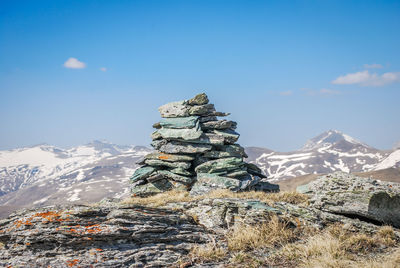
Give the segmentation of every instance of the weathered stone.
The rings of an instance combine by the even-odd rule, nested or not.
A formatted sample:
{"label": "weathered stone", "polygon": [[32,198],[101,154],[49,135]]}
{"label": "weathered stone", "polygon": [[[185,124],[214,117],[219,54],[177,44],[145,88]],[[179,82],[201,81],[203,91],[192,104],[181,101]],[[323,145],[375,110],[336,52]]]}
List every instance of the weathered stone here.
{"label": "weathered stone", "polygon": [[172,169],[169,169],[169,171],[175,174],[182,175],[187,177],[191,177],[195,175],[193,172],[180,168],[176,168]]}
{"label": "weathered stone", "polygon": [[223,120],[220,120],[216,121],[212,121],[201,123],[201,128],[204,129],[236,129],[237,125],[237,123],[233,121]]}
{"label": "weathered stone", "polygon": [[162,117],[184,117],[189,116],[189,107],[187,106],[185,101],[176,101],[178,102],[174,102],[163,105],[160,107],[158,109]]}
{"label": "weathered stone", "polygon": [[228,157],[230,158],[225,158],[214,160],[209,161],[202,164],[196,167],[195,170],[198,173],[209,173],[222,172],[234,170],[243,166],[244,166],[243,160],[240,158],[232,157]]}
{"label": "weathered stone", "polygon": [[240,189],[241,182],[239,180],[231,178],[219,176],[214,174],[204,173],[197,173],[197,179],[190,192],[191,195],[199,195],[207,193],[213,190],[220,189],[228,189],[232,191],[236,191]]}
{"label": "weathered stone", "polygon": [[246,153],[245,152],[244,148],[238,144],[231,144],[233,145],[228,145],[218,146],[220,145],[215,146],[218,151],[221,151],[226,152],[230,154],[232,154],[232,156],[240,155],[240,157],[244,157],[246,158],[248,157]]}
{"label": "weathered stone", "polygon": [[247,171],[245,170],[236,170],[225,174],[226,177],[235,178],[239,178],[249,175]]}
{"label": "weathered stone", "polygon": [[177,182],[181,183],[185,185],[190,185],[194,182],[194,178],[187,177],[175,174],[169,171],[165,170],[160,170],[156,172],[165,176],[165,177]]}
{"label": "weathered stone", "polygon": [[197,116],[190,116],[188,117],[166,118],[162,119],[159,124],[163,127],[165,128],[182,129],[187,128],[191,128],[198,127],[198,121],[199,117]]}
{"label": "weathered stone", "polygon": [[142,180],[149,176],[149,175],[155,171],[156,170],[152,167],[142,167],[138,169],[136,169],[136,170],[130,179],[131,183],[133,183],[137,181]]}
{"label": "weathered stone", "polygon": [[172,141],[164,144],[160,144],[160,145],[157,149],[162,152],[172,154],[192,154],[203,153],[209,150],[211,150],[212,146],[207,144],[202,144],[184,143],[176,141]]}
{"label": "weathered stone", "polygon": [[192,218],[181,212],[170,209],[148,208],[142,206],[126,204],[122,205],[112,202],[101,202],[101,206],[49,207],[32,210],[26,210],[15,213],[0,225],[0,267],[170,267],[179,266],[179,260],[187,254],[194,245],[205,243],[215,238],[214,234],[194,222]]}
{"label": "weathered stone", "polygon": [[212,121],[216,121],[218,120],[216,116],[202,116],[199,118],[199,122],[202,123]]}
{"label": "weathered stone", "polygon": [[246,163],[247,171],[251,174],[264,178],[266,178],[266,176],[261,172],[263,171],[254,164],[252,163]]}
{"label": "weathered stone", "polygon": [[366,178],[356,177],[356,176],[340,172],[336,172],[332,174],[320,177],[308,185],[307,193],[311,195],[310,203],[312,207],[331,213],[358,218],[368,219],[372,222],[378,222],[384,224],[389,224],[400,228],[400,183],[384,182]]}
{"label": "weathered stone", "polygon": [[145,159],[156,159],[165,161],[174,162],[190,161],[194,160],[194,157],[192,156],[187,155],[171,154],[162,153],[158,152],[154,152],[145,156]]}
{"label": "weathered stone", "polygon": [[153,141],[156,140],[162,139],[162,137],[161,133],[157,132],[159,131],[155,131],[151,134],[151,138]]}
{"label": "weathered stone", "polygon": [[183,142],[196,143],[203,144],[222,145],[224,144],[224,137],[211,133],[203,133],[198,139],[194,140],[182,141]]}
{"label": "weathered stone", "polygon": [[213,130],[213,134],[214,133],[220,136],[224,137],[224,140],[226,144],[232,144],[236,142],[239,138],[240,134],[232,130],[228,129],[226,130]]}
{"label": "weathered stone", "polygon": [[157,150],[162,146],[167,144],[169,142],[166,140],[160,139],[162,140],[154,140],[151,142],[151,146]]}
{"label": "weathered stone", "polygon": [[176,168],[189,169],[191,165],[191,163],[189,162],[170,162],[161,160],[153,159],[147,159],[146,161],[145,159],[145,164],[146,164],[153,167],[167,167]]}
{"label": "weathered stone", "polygon": [[191,105],[203,105],[208,103],[209,101],[208,97],[205,93],[201,93],[197,95],[193,98],[187,101],[188,104]]}
{"label": "weathered stone", "polygon": [[160,129],[161,128],[161,124],[158,122],[156,123],[154,123],[152,127],[156,129]]}
{"label": "weathered stone", "polygon": [[198,127],[194,127],[196,128],[184,129],[178,129],[162,128],[156,131],[160,134],[162,138],[170,140],[173,139],[194,140],[198,139],[203,134],[202,130]]}
{"label": "weathered stone", "polygon": [[207,115],[208,116],[217,116],[222,117],[231,115],[229,114],[231,113],[218,112],[213,112]]}
{"label": "weathered stone", "polygon": [[208,115],[213,113],[214,111],[215,113],[215,108],[213,104],[206,104],[204,105],[198,105],[190,107],[189,112],[190,115]]}
{"label": "weathered stone", "polygon": [[163,179],[159,180],[156,180],[143,185],[138,186],[131,189],[131,193],[134,195],[143,197],[153,195],[164,192],[174,189],[181,190],[187,190],[187,187],[183,184],[179,182],[167,180],[168,179]]}

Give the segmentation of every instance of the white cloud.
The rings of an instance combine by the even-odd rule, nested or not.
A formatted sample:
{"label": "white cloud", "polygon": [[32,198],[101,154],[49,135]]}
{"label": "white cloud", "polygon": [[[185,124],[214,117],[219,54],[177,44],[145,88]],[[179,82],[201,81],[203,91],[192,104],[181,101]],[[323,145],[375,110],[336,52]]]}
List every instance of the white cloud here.
{"label": "white cloud", "polygon": [[77,58],[71,57],[65,62],[64,61],[64,66],[65,68],[78,69],[82,69],[86,67],[86,63],[79,61]]}
{"label": "white cloud", "polygon": [[320,94],[331,95],[336,95],[341,94],[341,92],[336,90],[328,89],[324,88],[319,91]]}
{"label": "white cloud", "polygon": [[375,73],[371,73],[367,70],[359,72],[352,73],[341,76],[332,81],[332,84],[345,85],[352,85],[354,84],[364,86],[382,86],[400,81],[400,72],[388,72],[381,75]]}
{"label": "white cloud", "polygon": [[363,67],[369,69],[379,69],[384,67],[380,64],[364,64]]}
{"label": "white cloud", "polygon": [[279,93],[280,95],[285,96],[289,96],[293,94],[294,93],[290,90],[288,91],[284,91]]}
{"label": "white cloud", "polygon": [[340,91],[324,88],[323,88],[319,90],[315,90],[308,88],[302,88],[299,90],[301,90],[306,94],[310,96],[321,96],[326,95],[324,96],[331,95],[338,95],[342,93]]}
{"label": "white cloud", "polygon": [[101,67],[100,70],[104,72],[108,71],[107,70],[107,68],[103,67]]}

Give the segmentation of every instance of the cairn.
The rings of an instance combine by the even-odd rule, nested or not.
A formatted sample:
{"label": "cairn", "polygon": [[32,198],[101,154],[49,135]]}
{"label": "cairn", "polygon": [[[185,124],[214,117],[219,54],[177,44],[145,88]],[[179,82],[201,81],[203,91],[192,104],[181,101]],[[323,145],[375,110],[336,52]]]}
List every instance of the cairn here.
{"label": "cairn", "polygon": [[130,179],[132,184],[132,193],[137,196],[147,196],[174,189],[190,191],[191,195],[203,194],[215,189],[228,189],[234,191],[256,190],[265,191],[279,191],[279,186],[267,182],[262,172],[256,165],[244,162],[243,158],[247,157],[243,147],[236,143],[240,135],[235,130],[238,123],[227,120],[218,120],[218,117],[228,116],[228,113],[217,112],[213,104],[209,104],[207,95],[202,93],[189,100],[174,102],[163,105],[159,109],[162,120],[152,126],[157,130],[151,134],[152,144],[156,151],[145,156],[139,164],[144,165],[135,171]]}

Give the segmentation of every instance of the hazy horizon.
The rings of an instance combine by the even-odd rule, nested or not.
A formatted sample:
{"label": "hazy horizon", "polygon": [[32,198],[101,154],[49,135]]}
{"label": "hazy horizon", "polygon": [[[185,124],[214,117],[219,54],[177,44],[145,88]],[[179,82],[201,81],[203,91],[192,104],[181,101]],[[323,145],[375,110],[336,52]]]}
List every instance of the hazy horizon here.
{"label": "hazy horizon", "polygon": [[229,118],[237,122],[241,145],[263,147],[282,152],[292,151],[301,148],[307,140],[331,129],[338,130],[378,149],[390,149],[400,141],[400,56],[398,52],[400,45],[400,1],[137,1],[47,1],[0,1],[0,150],[29,146],[44,143],[64,148],[84,144],[94,140],[105,140],[117,144],[149,146],[153,124],[161,118],[156,108],[168,102],[192,98],[196,93],[205,92],[218,111],[231,112]]}

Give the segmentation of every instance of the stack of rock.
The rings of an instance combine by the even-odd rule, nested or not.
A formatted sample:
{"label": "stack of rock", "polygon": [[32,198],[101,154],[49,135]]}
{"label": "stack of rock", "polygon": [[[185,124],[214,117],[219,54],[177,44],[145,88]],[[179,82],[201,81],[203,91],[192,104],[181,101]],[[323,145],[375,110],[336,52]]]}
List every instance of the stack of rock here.
{"label": "stack of rock", "polygon": [[132,194],[139,196],[146,196],[174,189],[190,190],[193,195],[203,194],[215,189],[229,189],[233,191],[255,190],[270,191],[279,191],[279,186],[271,184],[264,180],[265,176],[256,165],[244,162],[242,158],[247,157],[243,147],[235,143],[240,135],[235,131],[237,123],[229,120],[218,120],[217,117],[226,116],[230,114],[215,111],[214,104],[210,104],[207,95],[202,93],[189,100],[169,103],[160,107],[159,111],[163,119],[152,126],[157,130],[152,133],[152,145],[156,151],[145,156],[141,168],[137,169],[131,178],[132,188]]}

